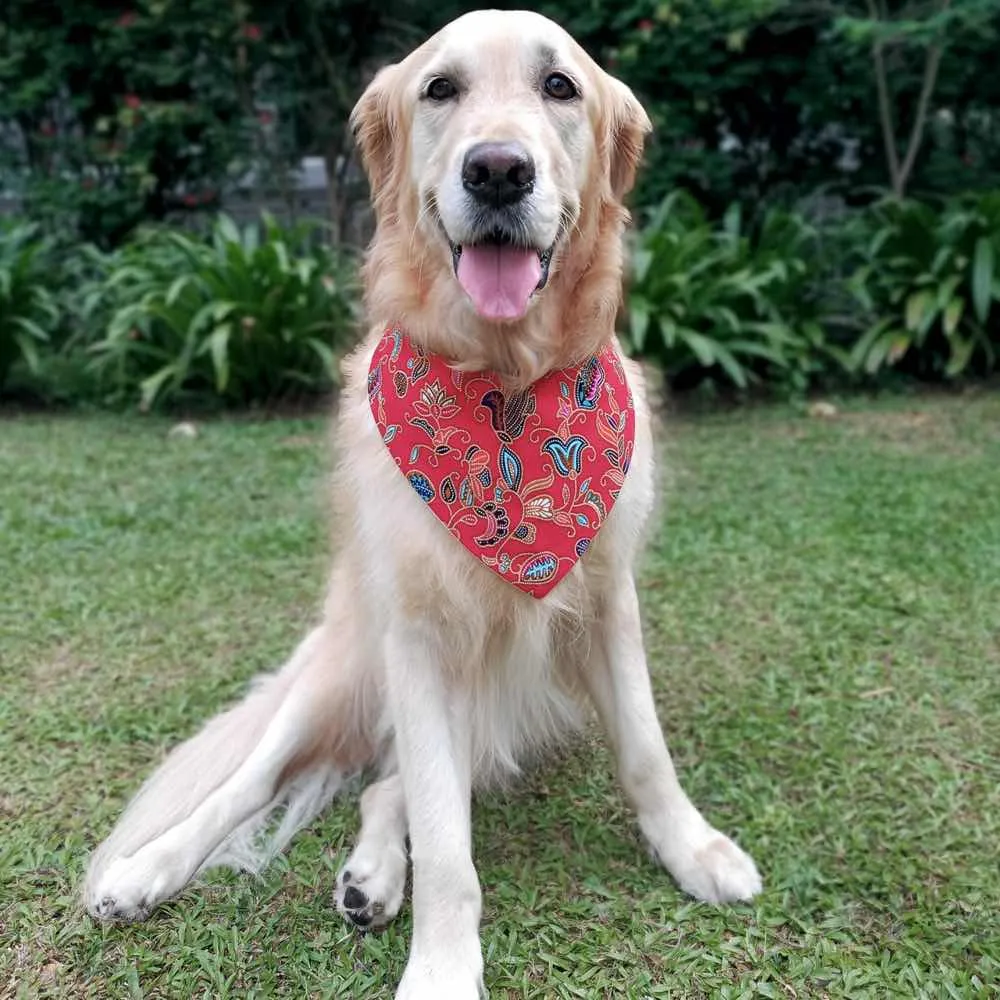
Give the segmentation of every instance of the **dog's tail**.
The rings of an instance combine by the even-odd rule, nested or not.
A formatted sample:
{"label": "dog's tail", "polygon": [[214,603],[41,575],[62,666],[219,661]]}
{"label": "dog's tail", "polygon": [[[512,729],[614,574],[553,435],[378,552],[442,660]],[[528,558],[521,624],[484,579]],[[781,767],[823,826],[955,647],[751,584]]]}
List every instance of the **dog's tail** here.
{"label": "dog's tail", "polygon": [[335,651],[328,622],[308,634],[282,669],[258,679],[243,701],[208,722],[196,735],[173,750],[141,788],[113,830],[92,857],[84,887],[85,904],[93,911],[104,875],[115,861],[129,858],[169,832],[171,843],[184,843],[183,852],[190,860],[190,876],[221,864],[255,872],[284,847],[296,831],[313,819],[335,795],[347,774],[364,766],[373,756],[372,728],[367,720],[363,677],[354,663],[344,663],[342,642]]}

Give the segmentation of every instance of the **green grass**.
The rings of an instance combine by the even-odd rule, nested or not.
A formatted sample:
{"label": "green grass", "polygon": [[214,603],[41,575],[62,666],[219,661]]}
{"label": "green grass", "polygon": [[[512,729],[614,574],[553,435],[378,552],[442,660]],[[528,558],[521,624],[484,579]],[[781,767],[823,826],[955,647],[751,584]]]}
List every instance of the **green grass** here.
{"label": "green grass", "polygon": [[[666,500],[641,577],[650,658],[661,713],[684,782],[714,823],[737,836],[762,867],[767,890],[756,904],[717,909],[685,899],[646,856],[611,775],[609,756],[593,732],[515,789],[476,805],[476,856],[484,890],[483,940],[493,998],[788,997],[995,997],[1000,969],[1000,395],[851,403],[835,421],[814,420],[783,408],[671,421],[665,429]],[[332,883],[356,827],[356,793],[344,798],[259,880],[222,875],[188,892],[142,925],[101,928],[81,914],[74,894],[87,855],[159,756],[235,694],[253,673],[281,662],[316,611],[324,582],[325,424],[319,420],[209,423],[195,441],[169,439],[163,422],[102,418],[27,418],[0,423],[0,997],[390,997],[406,959],[410,912],[382,935],[361,936],[346,928],[331,906]]]}

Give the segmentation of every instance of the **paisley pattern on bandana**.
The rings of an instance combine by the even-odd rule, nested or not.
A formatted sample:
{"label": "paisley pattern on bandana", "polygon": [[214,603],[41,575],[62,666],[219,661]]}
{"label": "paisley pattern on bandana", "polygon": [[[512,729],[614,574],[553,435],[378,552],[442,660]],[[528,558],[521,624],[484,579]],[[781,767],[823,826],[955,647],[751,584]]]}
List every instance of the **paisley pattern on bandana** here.
{"label": "paisley pattern on bandana", "polygon": [[553,589],[586,552],[619,495],[632,458],[635,430],[634,405],[620,358],[611,345],[581,365],[550,373],[521,393],[505,393],[501,379],[492,372],[460,372],[449,367],[443,358],[422,353],[399,328],[390,327],[376,349],[369,368],[368,391],[372,413],[386,447],[417,496],[472,555],[513,585],[539,599]]}

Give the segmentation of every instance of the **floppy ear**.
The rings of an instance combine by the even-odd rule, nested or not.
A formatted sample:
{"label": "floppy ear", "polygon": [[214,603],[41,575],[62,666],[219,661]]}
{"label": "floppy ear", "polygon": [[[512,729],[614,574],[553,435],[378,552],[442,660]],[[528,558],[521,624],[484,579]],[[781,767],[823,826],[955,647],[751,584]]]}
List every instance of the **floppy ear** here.
{"label": "floppy ear", "polygon": [[396,66],[390,65],[380,70],[361,96],[350,115],[350,124],[361,155],[361,161],[369,180],[372,196],[376,211],[380,212],[393,175],[400,143],[399,138],[400,125],[397,113],[393,107],[393,91],[392,84]]}
{"label": "floppy ear", "polygon": [[647,114],[630,89],[616,78],[608,77],[611,85],[611,103],[608,118],[608,135],[609,177],[612,194],[619,201],[631,190],[642,154],[646,135],[652,131],[652,125]]}

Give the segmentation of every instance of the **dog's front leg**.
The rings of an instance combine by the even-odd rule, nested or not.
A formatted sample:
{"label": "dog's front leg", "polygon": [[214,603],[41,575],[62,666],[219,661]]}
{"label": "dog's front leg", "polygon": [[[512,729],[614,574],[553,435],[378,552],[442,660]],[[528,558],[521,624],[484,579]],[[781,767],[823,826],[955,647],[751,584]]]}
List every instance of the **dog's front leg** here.
{"label": "dog's front leg", "polygon": [[644,652],[636,590],[631,574],[623,575],[616,588],[608,595],[603,614],[599,616],[587,676],[589,690],[616,752],[619,776],[652,851],[685,891],[702,900],[719,902],[750,898],[761,889],[761,879],[751,858],[727,837],[711,827],[688,798],[678,780],[657,716]]}
{"label": "dog's front leg", "polygon": [[412,624],[391,629],[385,643],[389,702],[395,728],[396,750],[403,784],[410,835],[413,876],[413,936],[406,970],[396,996],[398,1000],[476,1000],[482,993],[482,961],[479,937],[481,894],[471,852],[471,715],[469,699],[443,661],[434,628]]}

